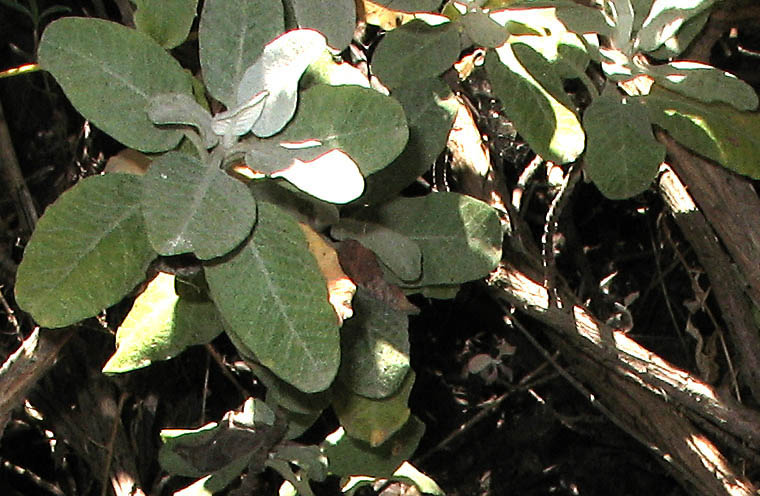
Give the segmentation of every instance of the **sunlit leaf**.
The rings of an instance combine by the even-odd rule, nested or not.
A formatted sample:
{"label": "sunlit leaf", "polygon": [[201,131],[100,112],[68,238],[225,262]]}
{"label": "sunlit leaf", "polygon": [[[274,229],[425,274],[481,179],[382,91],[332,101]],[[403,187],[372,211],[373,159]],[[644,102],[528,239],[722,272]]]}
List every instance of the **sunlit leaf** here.
{"label": "sunlit leaf", "polygon": [[301,190],[319,199],[336,204],[345,204],[359,197],[364,189],[364,179],[356,163],[344,151],[337,149],[333,149],[308,162],[297,160],[288,167],[270,175],[274,178],[283,178]]}
{"label": "sunlit leaf", "polygon": [[238,86],[236,106],[240,106],[251,100],[256,95],[264,91],[268,92],[261,115],[253,126],[253,133],[260,137],[268,137],[280,131],[291,119],[296,110],[298,83],[303,73],[309,65],[323,53],[326,46],[326,41],[322,33],[309,29],[299,29],[286,32],[269,43],[264,47],[261,57],[245,71]]}
{"label": "sunlit leaf", "polygon": [[657,49],[667,40],[674,36],[687,20],[699,14],[713,5],[716,0],[654,0],[649,14],[644,21],[642,27],[637,34],[636,43],[637,48],[644,51],[651,51]]}
{"label": "sunlit leaf", "polygon": [[117,350],[103,368],[103,373],[122,373],[150,365],[154,361],[165,360],[176,356],[189,346],[208,343],[222,332],[222,323],[212,302],[196,302],[179,296],[175,290],[175,276],[161,271],[148,285],[146,289],[136,300],[126,318],[117,330],[116,339]]}

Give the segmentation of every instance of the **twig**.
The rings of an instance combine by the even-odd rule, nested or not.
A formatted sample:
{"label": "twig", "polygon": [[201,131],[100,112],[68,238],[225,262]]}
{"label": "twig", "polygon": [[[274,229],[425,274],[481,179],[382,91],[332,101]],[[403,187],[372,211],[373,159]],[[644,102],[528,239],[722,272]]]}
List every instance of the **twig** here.
{"label": "twig", "polygon": [[6,317],[9,323],[13,328],[20,341],[24,342],[23,341],[23,335],[20,328],[19,324],[14,311],[10,306],[6,300],[2,292],[3,287],[4,286],[0,285],[0,303],[5,311],[7,315]]}
{"label": "twig", "polygon": [[13,472],[30,480],[33,484],[51,494],[58,496],[65,496],[65,493],[56,485],[44,480],[38,475],[30,470],[14,464],[7,460],[4,460],[2,464],[3,467]]}
{"label": "twig", "polygon": [[0,177],[4,183],[8,185],[9,194],[15,206],[21,230],[27,235],[31,234],[37,221],[38,217],[31,195],[24,179],[14,150],[7,123],[5,119],[1,101],[0,104]]}
{"label": "twig", "polygon": [[125,392],[120,395],[119,401],[115,411],[110,434],[106,447],[106,457],[101,482],[101,496],[107,496],[108,492],[110,473],[114,456],[114,448],[119,426],[121,422],[121,414],[128,394]]}

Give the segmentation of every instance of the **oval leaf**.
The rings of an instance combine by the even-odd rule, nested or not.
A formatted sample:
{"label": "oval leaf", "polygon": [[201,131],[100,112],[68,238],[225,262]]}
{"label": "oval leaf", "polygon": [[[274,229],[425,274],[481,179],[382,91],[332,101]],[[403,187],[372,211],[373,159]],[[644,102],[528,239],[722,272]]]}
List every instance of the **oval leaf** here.
{"label": "oval leaf", "polygon": [[354,160],[365,177],[387,165],[403,150],[408,138],[408,130],[403,109],[397,101],[374,90],[355,86],[335,86],[319,85],[302,92],[295,118],[278,137],[283,142],[305,142],[313,140],[320,142],[325,149],[339,148]]}
{"label": "oval leaf", "polygon": [[647,189],[652,183],[665,156],[665,147],[654,138],[646,109],[637,102],[632,100],[624,102],[612,97],[601,96],[595,99],[585,112],[583,122],[588,135],[588,145],[585,158],[586,164],[585,170],[602,193],[610,199],[622,199],[631,197]]}
{"label": "oval leaf", "polygon": [[233,108],[239,103],[237,99],[237,89],[244,72],[259,58],[266,44],[284,31],[284,13],[282,0],[265,0],[241,2],[237,0],[205,0],[199,27],[199,54],[204,81],[210,94],[229,108]]}
{"label": "oval leaf", "polygon": [[437,26],[431,26],[421,20],[414,20],[388,32],[378,45],[371,60],[372,70],[387,87],[394,88],[415,80],[428,78],[440,75],[457,61],[460,49],[459,34],[454,26],[449,23]]}
{"label": "oval leaf", "polygon": [[257,226],[249,242],[228,260],[206,267],[206,275],[212,297],[231,330],[244,345],[253,352],[260,362],[281,378],[304,392],[317,392],[326,389],[336,375],[339,363],[339,336],[336,316],[329,302],[326,285],[315,260],[308,248],[305,236],[294,219],[274,205],[260,202]]}
{"label": "oval leaf", "polygon": [[145,177],[142,204],[146,227],[151,244],[157,252],[163,255],[174,255],[193,252],[201,259],[208,259],[224,255],[240,244],[250,233],[256,221],[256,202],[246,186],[217,167],[202,164],[198,158],[178,152],[171,152],[156,158]]}
{"label": "oval leaf", "polygon": [[289,122],[296,110],[298,83],[306,68],[323,53],[326,47],[325,37],[319,32],[309,29],[299,29],[286,32],[265,46],[261,57],[244,72],[237,90],[237,106],[243,105],[262,92],[268,92],[261,115],[253,126],[252,132],[260,137],[268,137],[278,132]]}
{"label": "oval leaf", "polygon": [[340,370],[341,383],[353,392],[364,397],[378,399],[390,396],[399,389],[410,368],[408,326],[408,314],[393,308],[385,302],[373,297],[365,290],[359,289],[353,301],[356,316],[346,321],[342,333],[342,360]]}
{"label": "oval leaf", "polygon": [[130,174],[114,174],[92,176],[81,181],[49,207],[41,218],[26,248],[23,260],[19,267],[15,289],[17,302],[22,309],[30,313],[42,327],[63,327],[95,315],[103,309],[118,302],[144,278],[147,267],[155,256],[145,233],[140,208],[141,178]]}
{"label": "oval leaf", "polygon": [[371,211],[360,213],[359,219],[379,223],[404,235],[416,243],[422,251],[422,279],[413,286],[422,286],[461,283],[484,277],[498,264],[501,256],[502,231],[495,210],[483,202],[461,194],[441,192],[415,198],[400,198]]}
{"label": "oval leaf", "polygon": [[40,65],[54,76],[75,108],[98,127],[128,147],[148,152],[161,152],[175,147],[181,138],[181,131],[174,129],[159,129],[149,120],[146,110],[152,97],[164,93],[192,94],[190,78],[177,62],[154,41],[144,34],[112,22],[91,18],[72,18],[57,19],[47,27],[40,42],[39,55]]}

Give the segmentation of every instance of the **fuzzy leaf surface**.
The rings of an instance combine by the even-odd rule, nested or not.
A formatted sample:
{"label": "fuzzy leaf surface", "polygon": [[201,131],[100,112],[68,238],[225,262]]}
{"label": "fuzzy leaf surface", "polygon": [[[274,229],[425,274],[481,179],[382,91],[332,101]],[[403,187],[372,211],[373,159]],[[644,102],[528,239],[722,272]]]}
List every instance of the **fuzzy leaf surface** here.
{"label": "fuzzy leaf surface", "polygon": [[295,220],[276,206],[260,201],[257,225],[250,240],[229,259],[206,267],[206,276],[213,299],[236,338],[252,351],[260,362],[282,379],[304,392],[311,393],[326,389],[336,375],[340,358],[337,318],[328,300],[326,284],[314,258],[308,248],[305,236]]}
{"label": "fuzzy leaf surface", "polygon": [[54,328],[66,326],[95,315],[102,309],[115,304],[145,278],[145,271],[156,254],[151,248],[145,233],[140,207],[142,179],[132,174],[114,174],[87,177],[66,192],[48,208],[40,219],[25,251],[23,260],[19,267],[15,289],[17,302],[21,308],[31,314],[41,326]]}
{"label": "fuzzy leaf surface", "polygon": [[205,0],[199,28],[199,52],[204,81],[210,94],[229,108],[235,107],[237,103],[237,89],[244,72],[259,58],[265,45],[284,31],[284,10],[281,0],[265,0],[242,2],[235,0]]}
{"label": "fuzzy leaf surface", "polygon": [[181,44],[186,40],[196,14],[198,0],[136,0],[137,9],[134,14],[135,25],[138,30],[147,34],[166,49],[171,49]]}
{"label": "fuzzy leaf surface", "polygon": [[136,300],[125,320],[117,330],[116,338],[117,350],[103,368],[103,373],[123,373],[150,365],[153,361],[166,360],[178,355],[187,347],[210,342],[222,331],[222,322],[215,307],[210,301],[199,302],[181,298],[175,291],[175,276],[161,271]]}
{"label": "fuzzy leaf surface", "polygon": [[644,21],[642,27],[637,34],[636,45],[639,50],[652,51],[658,48],[667,40],[675,35],[685,22],[699,14],[713,5],[716,0],[698,0],[686,2],[681,0],[654,0],[648,15]]}
{"label": "fuzzy leaf surface", "polygon": [[[485,203],[470,197],[454,193],[440,192],[417,198],[400,198],[358,216],[359,219],[378,223],[402,234],[418,244],[422,252],[422,279],[413,286],[452,284],[475,280],[488,274],[500,260],[502,233],[498,217],[493,209]],[[456,263],[451,259],[456,256]]]}
{"label": "fuzzy leaf surface", "polygon": [[53,75],[77,110],[99,128],[128,147],[147,152],[159,152],[173,148],[181,139],[181,131],[174,129],[157,129],[149,119],[146,110],[152,97],[164,93],[176,93],[191,94],[190,77],[173,57],[147,35],[113,22],[90,18],[69,17],[56,20],[47,27],[40,42],[39,64]]}
{"label": "fuzzy leaf surface", "polygon": [[433,11],[439,7],[440,3],[436,0],[378,0],[376,3],[384,6],[392,10],[410,12]]}
{"label": "fuzzy leaf surface", "polygon": [[298,26],[302,28],[311,28],[324,34],[330,46],[338,51],[345,49],[352,40],[356,24],[356,4],[354,0],[333,0],[317,2],[310,0],[293,0],[292,4]]}
{"label": "fuzzy leaf surface", "polygon": [[450,67],[458,58],[460,49],[459,34],[454,26],[449,23],[437,26],[432,26],[420,20],[413,20],[386,34],[377,47],[372,58],[372,69],[385,85],[391,88],[396,88],[412,81],[438,76]]}
{"label": "fuzzy leaf surface", "polygon": [[625,103],[614,97],[601,96],[595,99],[585,112],[583,120],[584,127],[588,134],[588,146],[586,152],[586,171],[602,193],[610,199],[622,199],[631,197],[647,189],[652,183],[665,156],[665,147],[655,139],[646,109],[638,102],[632,99]]}
{"label": "fuzzy leaf surface", "polygon": [[205,165],[196,157],[179,152],[170,152],[155,159],[145,177],[142,204],[146,227],[151,244],[157,252],[163,255],[174,255],[193,252],[201,259],[209,259],[224,255],[240,244],[250,233],[256,221],[256,202],[247,187],[241,182],[231,177],[218,167]]}
{"label": "fuzzy leaf surface", "polygon": [[346,321],[342,333],[342,361],[339,374],[342,382],[351,392],[369,398],[378,399],[387,397],[397,392],[410,368],[408,328],[408,314],[392,307],[386,303],[372,296],[365,290],[360,289],[354,299],[355,317]]}
{"label": "fuzzy leaf surface", "polygon": [[652,122],[664,128],[680,143],[736,172],[758,179],[760,175],[760,165],[756,159],[760,154],[760,115],[754,112],[740,112],[729,106],[722,104],[705,104],[669,91],[653,87],[651,93],[644,98]]}
{"label": "fuzzy leaf surface", "polygon": [[297,112],[293,120],[278,137],[282,142],[305,142],[311,140],[318,141],[324,149],[340,149],[353,159],[365,177],[381,169],[390,162],[403,150],[408,138],[408,130],[403,108],[396,100],[370,89],[356,86],[335,86],[320,85],[311,88],[301,93]]}
{"label": "fuzzy leaf surface", "polygon": [[147,111],[149,117],[155,124],[164,125],[185,125],[195,127],[207,149],[212,147],[218,143],[220,137],[214,133],[211,114],[197,102],[194,97],[188,94],[169,93],[154,96],[150,101]]}
{"label": "fuzzy leaf surface", "polygon": [[326,40],[323,34],[311,29],[299,29],[286,32],[269,43],[264,48],[262,54],[244,73],[238,86],[236,105],[241,106],[262,92],[268,92],[261,114],[253,125],[252,132],[259,137],[269,137],[281,130],[291,119],[296,110],[298,85],[300,79],[307,67],[323,53],[326,47]]}

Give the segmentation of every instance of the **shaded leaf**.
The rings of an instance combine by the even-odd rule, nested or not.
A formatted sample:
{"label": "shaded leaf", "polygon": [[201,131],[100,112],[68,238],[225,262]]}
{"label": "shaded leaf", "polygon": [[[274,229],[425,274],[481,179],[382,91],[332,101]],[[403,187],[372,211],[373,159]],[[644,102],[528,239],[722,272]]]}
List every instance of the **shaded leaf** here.
{"label": "shaded leaf", "polygon": [[218,257],[229,252],[241,243],[250,233],[256,221],[256,203],[248,188],[213,165],[202,164],[198,158],[178,152],[170,152],[155,159],[145,177],[142,204],[148,236],[155,250],[162,255],[173,255],[191,252],[203,260]]}
{"label": "shaded leaf", "polygon": [[150,100],[147,110],[148,115],[152,122],[161,125],[184,125],[196,127],[206,148],[210,148],[218,143],[219,137],[214,133],[211,114],[198,103],[192,95],[177,93],[168,93],[154,96]]}
{"label": "shaded leaf", "polygon": [[205,0],[199,27],[199,54],[204,81],[210,94],[229,108],[234,108],[239,102],[237,98],[238,85],[245,71],[259,58],[265,45],[284,31],[284,14],[283,5],[280,0],[261,0],[253,2],[240,2],[236,0]]}
{"label": "shaded leaf", "polygon": [[402,280],[411,282],[420,278],[422,271],[422,253],[418,245],[406,236],[380,225],[347,218],[342,220],[331,229],[331,235],[338,240],[351,239],[358,240],[363,245],[372,250],[382,261],[390,269]]}
{"label": "shaded leaf", "polygon": [[710,11],[706,10],[685,22],[675,35],[667,39],[663,43],[657,50],[649,52],[650,56],[660,59],[672,59],[684,52],[687,48],[702,31],[710,16]]}
{"label": "shaded leaf", "polygon": [[356,86],[335,86],[320,85],[311,88],[301,93],[297,112],[293,120],[278,136],[280,141],[296,143],[316,140],[326,149],[340,149],[353,159],[365,177],[379,170],[390,162],[403,150],[408,138],[408,130],[403,109],[397,101],[376,91]]}
{"label": "shaded leaf", "polygon": [[54,76],[71,102],[82,115],[105,132],[129,147],[147,152],[157,152],[175,148],[183,134],[177,129],[157,129],[149,119],[146,110],[152,97],[165,93],[191,94],[190,77],[170,55],[145,34],[112,22],[91,18],[70,17],[56,20],[47,27],[40,42],[39,61],[42,67]]}
{"label": "shaded leaf", "polygon": [[229,143],[233,142],[233,138],[247,134],[253,127],[262,114],[268,95],[268,91],[262,91],[255,94],[248,100],[239,104],[231,109],[217,114],[213,117],[212,128],[215,134],[228,137],[226,142]]}
{"label": "shaded leaf", "polygon": [[353,393],[369,398],[378,399],[387,397],[398,391],[410,368],[409,354],[408,321],[408,313],[393,308],[381,300],[373,297],[369,291],[360,288],[354,299],[355,316],[346,322],[342,330],[342,358],[339,376],[343,385]]}
{"label": "shaded leaf", "polygon": [[680,143],[736,172],[755,178],[760,178],[760,165],[756,159],[760,154],[760,114],[749,112],[740,112],[727,105],[719,104],[706,104],[682,96],[676,93],[654,87],[649,95],[643,98],[652,122],[664,128]]}
{"label": "shaded leaf", "polygon": [[[377,222],[399,232],[418,244],[422,251],[423,268],[421,281],[415,282],[415,286],[450,284],[470,281],[487,275],[500,260],[502,233],[498,217],[493,209],[485,203],[465,195],[441,192],[415,198],[400,198],[377,208],[360,214],[359,219]],[[456,264],[451,258],[456,256]]]}
{"label": "shaded leaf", "polygon": [[378,45],[373,55],[371,63],[373,73],[377,75],[383,83],[391,89],[408,84],[413,81],[437,76],[449,69],[458,58],[460,49],[459,36],[455,26],[449,23],[437,26],[431,26],[421,20],[413,20],[386,34]]}
{"label": "shaded leaf", "polygon": [[504,43],[509,34],[506,28],[496,22],[487,14],[481,11],[470,11],[461,17],[459,22],[462,24],[469,38],[477,45],[490,48],[494,48]]}
{"label": "shaded leaf", "polygon": [[175,276],[161,271],[148,285],[146,289],[136,300],[126,318],[117,330],[116,337],[117,350],[103,368],[103,373],[122,373],[150,365],[154,361],[165,360],[176,356],[190,346],[207,343],[214,339],[223,329],[217,310],[211,302],[198,302],[180,298],[175,291]]}
{"label": "shaded leaf", "polygon": [[147,34],[166,49],[171,49],[181,44],[186,40],[196,14],[198,0],[135,0],[137,8],[134,14],[134,21],[137,29]]}
{"label": "shaded leaf", "polygon": [[49,206],[41,218],[26,248],[23,260],[18,269],[15,290],[17,304],[43,327],[63,327],[95,315],[103,309],[116,303],[145,278],[145,271],[156,254],[150,247],[144,228],[140,209],[141,177],[129,174],[110,174],[85,178]]}
{"label": "shaded leaf", "polygon": [[236,338],[253,352],[258,360],[282,379],[305,392],[318,392],[327,388],[337,372],[339,361],[339,336],[336,316],[329,303],[325,281],[313,256],[309,251],[305,237],[295,220],[282,210],[271,204],[260,202],[257,226],[250,240],[228,260],[206,267],[206,276],[213,299]]}
{"label": "shaded leaf", "polygon": [[377,0],[379,1],[373,2],[393,10],[410,12],[433,11],[439,7],[440,2],[436,0]]}
{"label": "shaded leaf", "polygon": [[393,96],[402,105],[409,127],[409,136],[407,144],[402,153],[390,164],[369,176],[365,176],[366,182],[365,194],[359,200],[364,204],[373,204],[393,197],[429,169],[444,148],[456,114],[457,104],[449,87],[439,78],[430,78],[394,89]]}
{"label": "shaded leaf", "polygon": [[321,412],[330,405],[332,397],[332,389],[316,393],[305,393],[279,378],[273,373],[265,367],[256,363],[251,363],[250,366],[256,376],[267,388],[267,403],[273,403],[278,406],[286,409],[291,412],[299,414],[308,414]]}
{"label": "shaded leaf", "polygon": [[293,0],[292,4],[299,28],[310,28],[318,31],[325,35],[330,46],[338,51],[345,49],[352,40],[356,24],[356,4],[354,0],[335,0],[316,2],[312,0]]}
{"label": "shaded leaf", "polygon": [[238,86],[236,105],[240,106],[251,100],[256,95],[264,91],[268,93],[260,116],[253,125],[252,132],[259,137],[268,137],[278,132],[289,122],[296,110],[298,83],[303,73],[312,61],[316,60],[325,51],[326,41],[322,33],[309,29],[290,30],[276,38],[265,46],[261,55],[244,73]]}
{"label": "shaded leaf", "polygon": [[369,474],[376,477],[390,477],[398,467],[414,453],[425,430],[425,425],[416,417],[412,415],[402,429],[379,447],[373,448],[367,443],[353,438],[345,433],[342,427],[328,436],[322,445],[329,462],[328,468],[331,474],[341,476],[348,476],[358,474]]}
{"label": "shaded leaf", "polygon": [[584,169],[603,194],[612,199],[622,199],[631,197],[647,189],[655,178],[660,165],[665,158],[665,147],[654,138],[647,110],[636,100],[621,101],[614,97],[601,96],[595,99],[585,112],[583,122],[588,135],[588,145],[585,157],[586,165]]}

